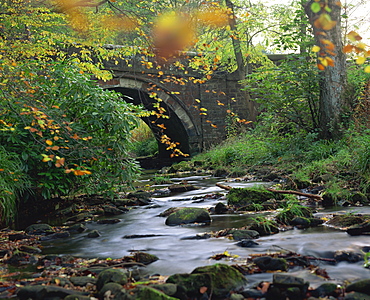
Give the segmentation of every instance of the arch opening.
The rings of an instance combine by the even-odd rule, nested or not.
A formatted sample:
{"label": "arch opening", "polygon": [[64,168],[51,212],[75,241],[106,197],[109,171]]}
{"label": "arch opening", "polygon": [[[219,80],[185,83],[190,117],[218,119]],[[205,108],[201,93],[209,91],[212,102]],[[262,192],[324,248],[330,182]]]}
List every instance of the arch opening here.
{"label": "arch opening", "polygon": [[[158,158],[169,158],[173,152],[171,150],[167,150],[168,146],[160,141],[164,134],[168,136],[172,142],[180,143],[176,147],[184,153],[190,154],[189,135],[181,120],[171,107],[164,102],[161,102],[161,106],[166,110],[165,114],[170,118],[158,118],[154,115],[150,115],[149,117],[142,117],[142,119],[149,127],[152,131],[158,143]],[[153,105],[155,102],[146,92],[132,88],[119,87],[109,88],[123,95],[123,100],[136,105],[142,105],[146,110],[151,111],[156,110]],[[157,126],[161,124],[161,127]],[[164,126],[165,129],[161,128]]]}

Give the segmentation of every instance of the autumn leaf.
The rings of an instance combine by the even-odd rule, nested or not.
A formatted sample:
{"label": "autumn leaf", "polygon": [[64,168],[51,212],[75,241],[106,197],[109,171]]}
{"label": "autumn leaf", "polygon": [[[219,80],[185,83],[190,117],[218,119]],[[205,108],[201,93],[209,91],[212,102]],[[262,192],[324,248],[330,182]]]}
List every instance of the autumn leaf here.
{"label": "autumn leaf", "polygon": [[353,31],[349,32],[347,35],[348,39],[352,41],[353,42],[362,40],[362,38],[357,32]]}
{"label": "autumn leaf", "polygon": [[369,65],[365,67],[364,70],[366,73],[370,73],[370,65]]}
{"label": "autumn leaf", "polygon": [[347,44],[349,45],[345,45],[343,48],[343,52],[346,53],[350,53],[354,48],[354,46]]}
{"label": "autumn leaf", "polygon": [[315,53],[319,52],[321,49],[319,46],[315,45],[316,46],[313,46],[311,51]]}
{"label": "autumn leaf", "polygon": [[53,143],[52,141],[48,139],[48,140],[45,141],[46,144],[50,146],[54,144]]}
{"label": "autumn leaf", "polygon": [[356,64],[361,65],[359,64],[364,64],[366,60],[366,57],[362,56],[359,56],[356,60]]}
{"label": "autumn leaf", "polygon": [[322,13],[314,22],[314,26],[319,29],[326,30],[330,30],[334,28],[336,26],[337,22],[332,20],[329,14],[325,13]]}

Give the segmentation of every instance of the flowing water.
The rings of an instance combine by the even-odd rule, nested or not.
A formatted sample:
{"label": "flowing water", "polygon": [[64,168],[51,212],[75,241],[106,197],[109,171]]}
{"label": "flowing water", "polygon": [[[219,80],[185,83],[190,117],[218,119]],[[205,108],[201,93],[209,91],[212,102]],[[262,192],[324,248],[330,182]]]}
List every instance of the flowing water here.
{"label": "flowing water", "polygon": [[[231,255],[238,255],[239,262],[253,253],[279,252],[282,248],[301,254],[324,258],[332,258],[335,251],[340,250],[359,252],[362,247],[370,246],[370,236],[350,236],[345,232],[337,230],[324,226],[302,230],[294,229],[258,239],[259,245],[249,248],[243,248],[236,245],[236,241],[225,238],[216,238],[192,240],[182,238],[194,236],[199,233],[221,230],[227,228],[236,228],[244,226],[249,215],[233,214],[212,215],[212,224],[205,226],[165,226],[165,218],[157,216],[162,212],[171,207],[199,207],[208,208],[213,207],[220,201],[226,203],[226,198],[216,199],[198,197],[218,192],[226,195],[226,191],[214,185],[218,182],[222,183],[221,179],[204,176],[193,176],[172,179],[174,183],[185,180],[190,184],[200,187],[200,189],[166,196],[154,196],[152,203],[149,207],[139,207],[117,217],[121,219],[121,223],[111,224],[97,224],[93,222],[86,224],[89,230],[97,229],[101,233],[101,237],[93,239],[87,238],[85,233],[73,235],[67,239],[58,240],[45,244],[45,250],[49,253],[67,254],[82,257],[118,258],[129,255],[132,250],[144,251],[157,256],[159,260],[146,267],[148,274],[170,275],[176,273],[191,272],[195,267],[217,263],[210,256],[228,251]],[[370,277],[370,270],[362,267],[363,261],[355,263],[341,262],[335,265],[328,264],[323,262],[316,262],[320,267],[325,269],[332,280],[339,283],[345,280],[354,280]],[[289,272],[307,280],[314,286],[322,282],[323,278],[313,275],[309,271],[296,268]],[[272,273],[248,275],[250,284],[264,280],[271,281]],[[247,187],[264,184],[256,182],[229,182],[225,184],[235,187]],[[319,215],[348,212],[352,208],[324,210],[319,211]],[[351,212],[370,214],[370,206],[360,208],[353,208]],[[156,235],[151,237],[127,239],[123,236],[134,235]],[[231,264],[237,261],[220,261]]]}

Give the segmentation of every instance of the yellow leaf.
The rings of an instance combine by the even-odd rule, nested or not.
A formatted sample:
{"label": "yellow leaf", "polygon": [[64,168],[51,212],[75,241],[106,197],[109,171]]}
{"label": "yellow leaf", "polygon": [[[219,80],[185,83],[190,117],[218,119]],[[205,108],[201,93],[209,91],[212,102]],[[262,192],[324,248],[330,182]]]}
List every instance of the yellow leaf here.
{"label": "yellow leaf", "polygon": [[356,60],[356,64],[360,64],[358,65],[363,64],[364,64],[366,60],[366,58],[362,56],[359,56]]}
{"label": "yellow leaf", "polygon": [[311,51],[315,53],[319,52],[321,48],[319,46],[315,45],[316,46],[313,46]]}
{"label": "yellow leaf", "polygon": [[366,73],[370,73],[370,65],[369,65],[365,67],[364,70]]}
{"label": "yellow leaf", "polygon": [[347,35],[348,39],[354,42],[357,41],[361,40],[362,38],[357,32],[353,31],[349,32]]}
{"label": "yellow leaf", "polygon": [[45,143],[50,146],[54,143],[50,140],[46,140]]}

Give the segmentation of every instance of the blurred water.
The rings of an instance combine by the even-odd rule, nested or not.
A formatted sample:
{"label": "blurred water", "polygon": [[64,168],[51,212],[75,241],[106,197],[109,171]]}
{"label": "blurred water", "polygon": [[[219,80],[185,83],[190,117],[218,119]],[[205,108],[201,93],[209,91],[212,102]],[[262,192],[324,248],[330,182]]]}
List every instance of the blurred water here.
{"label": "blurred water", "polygon": [[[264,184],[253,182],[223,182],[218,179],[205,176],[190,176],[192,177],[174,178],[174,183],[185,179],[188,183],[201,187],[197,190],[161,197],[153,198],[152,208],[143,207],[137,208],[116,217],[121,219],[121,223],[111,224],[97,224],[93,222],[86,224],[89,230],[98,229],[102,236],[94,239],[87,238],[85,233],[74,235],[67,239],[58,240],[45,244],[44,252],[63,254],[85,257],[119,258],[130,254],[130,250],[141,250],[158,256],[159,260],[146,267],[148,273],[166,275],[177,273],[191,272],[195,267],[217,263],[209,258],[213,255],[227,251],[232,254],[240,256],[239,261],[253,253],[262,253],[278,251],[282,248],[304,255],[326,258],[332,258],[335,251],[342,250],[360,252],[361,247],[370,246],[370,240],[368,236],[357,236],[351,237],[344,232],[324,226],[302,230],[292,230],[261,238],[256,241],[260,244],[252,248],[242,248],[236,245],[235,241],[224,238],[213,238],[201,240],[183,240],[184,237],[194,236],[198,233],[241,227],[245,225],[251,214],[234,214],[212,215],[212,223],[207,226],[179,226],[171,227],[165,225],[165,218],[157,216],[162,212],[171,207],[200,207],[209,208],[213,207],[219,202],[227,203],[225,197],[218,199],[207,198],[199,202],[199,196],[215,193],[226,194],[226,191],[214,185],[218,182],[235,187],[245,187]],[[323,262],[317,262],[321,267],[326,269],[333,281],[353,280],[370,277],[370,271],[362,267],[363,262],[353,263],[340,263],[336,265],[330,265]],[[316,276],[305,270],[294,269],[292,273],[305,278],[313,284],[322,282],[323,278]],[[271,273],[248,276],[250,283],[258,282],[262,280],[271,280]],[[130,239],[123,239],[124,235],[157,235],[153,237]],[[370,207],[356,208],[356,212],[370,213]],[[325,211],[320,211],[318,215],[332,214],[339,210],[332,209]],[[351,208],[340,208],[341,213],[351,212]],[[236,261],[221,261],[232,264]]]}

